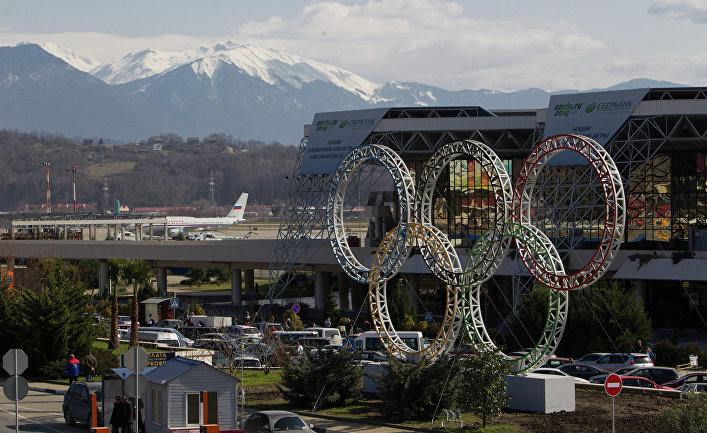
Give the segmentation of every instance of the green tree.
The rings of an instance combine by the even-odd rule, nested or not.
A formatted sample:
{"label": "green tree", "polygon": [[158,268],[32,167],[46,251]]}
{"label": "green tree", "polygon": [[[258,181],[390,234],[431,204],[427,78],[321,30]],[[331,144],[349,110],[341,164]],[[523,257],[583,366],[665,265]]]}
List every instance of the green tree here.
{"label": "green tree", "polygon": [[500,415],[502,408],[507,406],[511,396],[506,393],[507,385],[505,378],[510,372],[510,364],[503,359],[498,351],[480,351],[473,356],[463,356],[459,361],[461,370],[460,379],[457,383],[458,391],[457,403],[461,410],[471,412],[482,419],[482,427],[485,428],[488,420],[496,416]]}
{"label": "green tree", "polygon": [[458,364],[452,358],[445,356],[440,356],[433,362],[428,361],[414,362],[400,360],[393,356],[389,356],[386,374],[379,375],[375,380],[381,389],[379,395],[381,399],[386,413],[400,419],[413,419],[417,420],[430,419],[434,414],[437,407],[447,408],[452,406],[456,398]]}
{"label": "green tree", "polygon": [[[410,303],[407,285],[405,279],[398,277],[388,287],[388,292],[386,296],[389,314],[395,328],[398,329],[403,329],[402,326],[406,315],[414,319],[416,316],[416,310]],[[407,329],[411,329],[409,326]]]}
{"label": "green tree", "polygon": [[29,375],[36,374],[47,364],[64,360],[71,353],[80,358],[85,355],[96,337],[95,327],[90,326],[93,322],[92,309],[89,305],[84,286],[81,282],[75,268],[65,268],[61,260],[44,260],[38,262],[32,270],[37,274],[40,285],[36,291],[22,288],[18,292],[19,298],[16,311],[16,320],[10,326],[19,337],[15,340],[18,346],[26,352],[30,360]]}
{"label": "green tree", "polygon": [[295,405],[313,409],[348,405],[361,397],[363,370],[354,363],[353,353],[345,349],[339,350],[321,350],[315,355],[308,352],[285,359],[282,366],[283,371],[281,383],[278,388],[286,400]]}
{"label": "green tree", "polygon": [[[9,283],[3,281],[0,285],[0,317],[11,319],[16,317],[17,301],[17,295],[10,291],[9,287]],[[10,349],[15,347],[15,340],[17,336],[11,326],[0,326],[0,353],[5,354]]]}
{"label": "green tree", "polygon": [[151,286],[151,280],[153,272],[148,262],[141,260],[127,260],[122,265],[120,274],[123,281],[127,284],[132,284],[133,290],[133,295],[131,309],[131,330],[130,343],[131,347],[138,345],[138,338],[137,334],[138,326],[138,287]]}

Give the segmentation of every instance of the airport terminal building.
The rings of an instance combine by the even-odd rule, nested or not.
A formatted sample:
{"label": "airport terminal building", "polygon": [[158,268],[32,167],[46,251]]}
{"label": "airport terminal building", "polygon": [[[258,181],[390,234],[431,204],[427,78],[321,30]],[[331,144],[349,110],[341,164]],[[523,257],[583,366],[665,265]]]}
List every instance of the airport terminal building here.
{"label": "airport terminal building", "polygon": [[[412,174],[419,173],[424,164],[439,147],[457,140],[475,140],[488,145],[502,160],[513,181],[530,150],[548,137],[560,134],[585,135],[595,140],[609,152],[622,176],[626,201],[626,224],[620,252],[604,279],[613,280],[633,291],[635,301],[642,301],[650,313],[654,326],[676,326],[676,317],[685,322],[679,325],[704,327],[707,283],[707,88],[652,88],[558,95],[552,96],[546,109],[493,110],[480,107],[410,107],[319,113],[305,129],[299,158],[292,176],[290,198],[281,227],[281,243],[273,264],[275,270],[294,270],[306,263],[306,240],[326,236],[324,211],[317,216],[317,210],[324,208],[330,178],[342,156],[350,149],[361,144],[383,144],[401,155]],[[569,271],[581,268],[597,249],[603,201],[590,168],[563,152],[552,160],[537,182],[531,213],[533,221],[552,239]],[[433,222],[461,249],[468,248],[489,226],[495,203],[480,165],[472,160],[451,161],[438,180],[434,195]],[[511,311],[516,308],[531,281],[522,265],[509,256],[491,281],[487,292],[490,300]],[[440,282],[427,270],[410,260],[402,270],[416,295],[410,298],[419,304],[418,311],[433,311],[441,309],[437,292]],[[378,211],[384,203],[394,210],[396,200],[370,186],[361,199],[359,190],[358,204],[365,202],[371,219],[383,219],[383,224],[370,223],[363,246],[376,246],[385,231],[395,226],[395,210],[387,214]],[[349,129],[353,124],[358,131],[337,138],[321,133],[335,129]]]}

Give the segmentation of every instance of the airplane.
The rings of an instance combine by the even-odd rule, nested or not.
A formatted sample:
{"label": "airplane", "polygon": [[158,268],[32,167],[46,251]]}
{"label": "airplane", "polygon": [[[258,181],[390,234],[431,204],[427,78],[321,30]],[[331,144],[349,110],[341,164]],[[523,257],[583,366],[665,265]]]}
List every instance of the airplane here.
{"label": "airplane", "polygon": [[[244,218],[244,213],[248,196],[248,193],[242,193],[233,206],[230,212],[224,217],[203,218],[184,216],[167,216],[167,229],[170,236],[175,237],[182,233],[188,233],[194,231],[216,230],[225,228],[239,223],[246,220]],[[154,226],[154,232],[158,234],[159,226]],[[143,230],[149,229],[149,225],[143,225]]]}

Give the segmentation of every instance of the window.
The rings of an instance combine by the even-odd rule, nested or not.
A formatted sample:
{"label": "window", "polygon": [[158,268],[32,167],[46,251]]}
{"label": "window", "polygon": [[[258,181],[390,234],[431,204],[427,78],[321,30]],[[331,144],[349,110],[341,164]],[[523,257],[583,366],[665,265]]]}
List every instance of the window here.
{"label": "window", "polygon": [[186,426],[196,426],[200,425],[200,399],[198,393],[186,393]]}
{"label": "window", "polygon": [[151,422],[158,425],[162,425],[162,390],[151,389],[151,402],[152,406],[151,411]]}

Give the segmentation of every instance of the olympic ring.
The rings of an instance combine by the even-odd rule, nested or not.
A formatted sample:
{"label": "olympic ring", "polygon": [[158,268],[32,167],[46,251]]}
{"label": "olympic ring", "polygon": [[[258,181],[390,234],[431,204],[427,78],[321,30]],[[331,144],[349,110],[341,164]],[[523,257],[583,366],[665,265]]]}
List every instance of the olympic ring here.
{"label": "olympic ring", "polygon": [[[561,339],[567,316],[567,290],[585,287],[596,281],[605,273],[614,257],[621,241],[625,219],[625,202],[620,176],[609,154],[595,142],[585,137],[565,135],[552,137],[534,148],[523,165],[515,188],[511,188],[509,176],[497,155],[482,143],[469,140],[451,143],[440,148],[425,165],[415,189],[408,171],[399,156],[385,146],[366,145],[356,148],[344,157],[332,179],[327,207],[329,239],[338,262],[347,274],[356,281],[369,283],[369,304],[376,329],[388,351],[395,354],[419,354],[432,359],[452,345],[463,321],[473,342],[486,348],[495,347],[486,330],[480,311],[480,288],[482,282],[493,276],[509,248],[510,240],[514,239],[524,265],[536,280],[551,288],[545,331],[531,353],[516,361],[518,370],[526,369],[552,354]],[[566,275],[561,259],[553,244],[542,231],[530,224],[530,202],[539,171],[560,150],[571,150],[584,156],[599,177],[606,204],[606,218],[601,242],[592,260],[577,273]],[[467,156],[479,162],[489,177],[489,189],[493,192],[496,206],[491,229],[479,238],[473,246],[464,267],[449,239],[431,223],[432,195],[437,181],[445,166],[459,156]],[[413,240],[417,240],[425,263],[447,286],[447,303],[442,329],[428,348],[416,351],[405,345],[398,336],[389,318],[385,298],[386,282],[398,272],[409,255]],[[357,260],[346,242],[343,224],[343,200],[352,172],[366,160],[377,160],[392,176],[399,199],[400,224],[387,234],[376,252],[372,269],[368,269]],[[413,196],[418,207],[411,213]]]}

